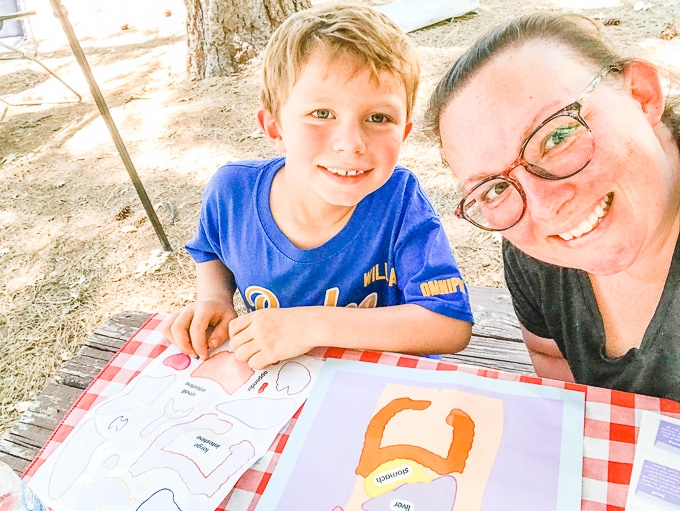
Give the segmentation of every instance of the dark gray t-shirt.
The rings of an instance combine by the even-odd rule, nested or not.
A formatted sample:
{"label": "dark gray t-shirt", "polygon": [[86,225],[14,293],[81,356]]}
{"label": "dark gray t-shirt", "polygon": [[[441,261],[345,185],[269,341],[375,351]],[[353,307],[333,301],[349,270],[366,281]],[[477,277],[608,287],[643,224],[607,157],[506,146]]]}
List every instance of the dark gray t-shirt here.
{"label": "dark gray t-shirt", "polygon": [[[679,239],[660,301],[639,347],[630,349],[625,355],[611,359],[604,354],[605,338],[603,322],[588,275],[583,271],[560,267],[539,261],[525,254],[504,239],[503,246],[505,275],[518,319],[527,330],[538,336],[555,340],[570,367],[576,381],[580,383],[672,399],[680,402],[680,243]],[[636,301],[636,289],[629,289],[629,300]]]}

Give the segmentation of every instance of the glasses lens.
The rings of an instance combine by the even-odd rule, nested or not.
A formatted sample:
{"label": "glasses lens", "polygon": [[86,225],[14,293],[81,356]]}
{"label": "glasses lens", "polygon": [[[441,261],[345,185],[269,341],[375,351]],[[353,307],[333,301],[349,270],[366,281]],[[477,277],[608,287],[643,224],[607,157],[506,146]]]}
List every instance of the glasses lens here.
{"label": "glasses lens", "polygon": [[531,171],[542,177],[555,178],[563,178],[574,174],[586,166],[593,154],[594,144],[590,131],[576,118],[566,115],[553,118],[535,132],[529,140],[524,150],[524,158],[531,166]]}
{"label": "glasses lens", "polygon": [[521,217],[524,207],[523,199],[519,191],[511,182],[501,178],[496,178],[481,183],[470,191],[466,197],[463,206],[463,210],[467,218],[481,228],[492,230],[503,230],[515,224]]}

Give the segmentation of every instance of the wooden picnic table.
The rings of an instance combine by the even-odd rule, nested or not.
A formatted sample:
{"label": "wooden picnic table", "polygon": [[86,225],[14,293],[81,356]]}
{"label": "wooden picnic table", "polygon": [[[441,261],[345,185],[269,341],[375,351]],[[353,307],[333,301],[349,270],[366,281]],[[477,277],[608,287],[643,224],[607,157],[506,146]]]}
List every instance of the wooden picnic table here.
{"label": "wooden picnic table", "polygon": [[[78,355],[69,361],[58,373],[54,380],[47,385],[38,399],[16,424],[8,435],[0,441],[0,459],[8,463],[17,473],[22,474],[48,439],[73,404],[109,361],[125,343],[151,316],[150,312],[130,311],[115,315],[98,327],[85,342]],[[472,339],[466,350],[454,355],[444,355],[444,359],[463,364],[485,367],[518,374],[535,374],[527,351],[521,339],[519,324],[512,307],[508,291],[503,289],[469,286],[470,297],[475,321]]]}

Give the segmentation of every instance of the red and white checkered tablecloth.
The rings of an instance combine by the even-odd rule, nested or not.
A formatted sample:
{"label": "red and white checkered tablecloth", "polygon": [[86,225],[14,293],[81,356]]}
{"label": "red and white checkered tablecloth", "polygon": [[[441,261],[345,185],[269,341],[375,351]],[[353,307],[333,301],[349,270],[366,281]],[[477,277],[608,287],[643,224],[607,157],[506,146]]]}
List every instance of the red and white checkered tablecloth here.
{"label": "red and white checkered tablecloth", "polygon": [[[582,501],[582,511],[624,511],[634,458],[635,444],[643,410],[648,410],[680,418],[680,403],[669,400],[503,372],[405,355],[326,348],[314,350],[311,354],[315,356],[353,360],[397,366],[443,371],[461,371],[485,377],[551,386],[586,392]],[[158,327],[166,315],[156,314],[149,319],[127,342],[74,404],[38,455],[22,476],[28,480],[75,427],[87,411],[96,404],[120,391],[153,359],[163,352],[169,344],[163,339],[162,345],[146,339]],[[217,511],[253,511],[267,484],[298,417],[299,410],[285,430],[279,434],[266,455],[256,462],[240,479]]]}

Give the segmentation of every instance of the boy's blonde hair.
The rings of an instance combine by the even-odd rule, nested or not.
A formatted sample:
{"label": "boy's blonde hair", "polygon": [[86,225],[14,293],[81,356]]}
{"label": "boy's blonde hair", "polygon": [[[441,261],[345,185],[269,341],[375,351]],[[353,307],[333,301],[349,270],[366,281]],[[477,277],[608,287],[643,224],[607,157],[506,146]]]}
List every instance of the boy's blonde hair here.
{"label": "boy's blonde hair", "polygon": [[291,89],[300,75],[311,54],[320,48],[330,58],[350,57],[359,65],[368,68],[376,81],[381,71],[393,73],[405,86],[407,117],[410,121],[417,93],[420,72],[415,47],[402,29],[384,14],[368,6],[357,3],[330,2],[293,14],[274,32],[265,49],[262,66],[263,74],[263,84],[261,92],[261,104],[276,118]]}

